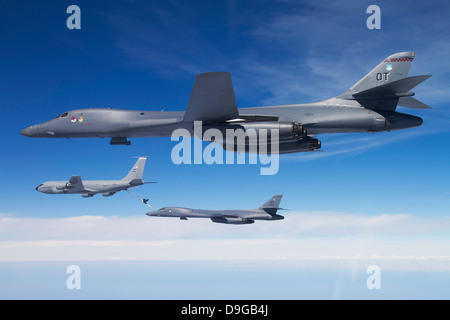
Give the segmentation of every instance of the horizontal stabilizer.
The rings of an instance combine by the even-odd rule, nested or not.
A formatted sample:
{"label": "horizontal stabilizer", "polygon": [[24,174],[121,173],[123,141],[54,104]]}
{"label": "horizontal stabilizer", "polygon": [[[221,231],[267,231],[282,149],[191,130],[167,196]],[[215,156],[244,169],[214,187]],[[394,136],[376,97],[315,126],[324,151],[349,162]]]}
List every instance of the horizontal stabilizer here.
{"label": "horizontal stabilizer", "polygon": [[406,106],[405,104],[416,107],[417,108],[427,106],[412,98],[414,93],[409,91],[430,77],[430,75],[425,75],[421,76],[416,76],[408,77],[388,83],[353,94],[353,98],[366,108],[377,110],[375,109],[383,110],[394,111],[401,100],[402,102],[401,106]]}
{"label": "horizontal stabilizer", "polygon": [[143,179],[134,179],[130,181],[129,180],[129,184],[132,186],[136,186],[144,184],[145,183],[141,180]]}
{"label": "horizontal stabilizer", "polygon": [[414,76],[408,77],[369,89],[359,92],[352,95],[357,99],[371,99],[390,98],[401,97],[405,95],[413,95],[409,91],[430,77],[432,75],[423,75],[421,76]]}
{"label": "horizontal stabilizer", "polygon": [[200,74],[196,76],[189,102],[186,109],[183,121],[188,122],[198,121],[211,122],[222,122],[237,118],[239,115],[236,102],[230,73],[226,72],[210,72],[208,73]]}
{"label": "horizontal stabilizer", "polygon": [[431,109],[431,107],[412,97],[402,97],[399,99],[398,106],[399,106],[416,109]]}

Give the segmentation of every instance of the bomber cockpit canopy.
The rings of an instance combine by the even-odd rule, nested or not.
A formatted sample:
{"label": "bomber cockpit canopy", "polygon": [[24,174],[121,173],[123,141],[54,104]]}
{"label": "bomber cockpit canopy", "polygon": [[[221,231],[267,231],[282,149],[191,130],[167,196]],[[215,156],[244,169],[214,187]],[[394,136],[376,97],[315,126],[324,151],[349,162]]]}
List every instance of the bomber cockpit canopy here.
{"label": "bomber cockpit canopy", "polygon": [[56,116],[56,120],[58,118],[63,118],[68,116],[68,112],[64,112],[64,113],[60,115],[57,117]]}

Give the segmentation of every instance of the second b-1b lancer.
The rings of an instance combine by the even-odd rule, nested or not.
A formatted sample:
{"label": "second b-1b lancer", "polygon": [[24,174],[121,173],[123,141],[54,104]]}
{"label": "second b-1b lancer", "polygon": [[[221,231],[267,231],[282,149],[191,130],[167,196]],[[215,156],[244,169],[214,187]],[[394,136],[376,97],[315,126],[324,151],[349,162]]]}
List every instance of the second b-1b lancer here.
{"label": "second b-1b lancer", "polygon": [[283,195],[276,195],[257,209],[217,210],[196,209],[177,207],[165,207],[158,210],[146,213],[148,216],[155,217],[174,217],[179,218],[182,220],[188,220],[188,218],[209,218],[213,223],[234,224],[251,224],[255,222],[255,220],[281,220],[285,218],[276,212],[281,209],[279,206],[282,196]]}
{"label": "second b-1b lancer", "polygon": [[[190,98],[185,111],[172,111],[168,112],[106,109],[82,109],[65,112],[56,118],[43,123],[31,126],[21,131],[24,136],[39,138],[111,138],[110,145],[130,145],[129,138],[140,137],[170,137],[176,129],[185,129],[192,137],[196,136],[206,141],[213,141],[220,144],[228,150],[239,150],[250,152],[255,151],[247,138],[237,140],[233,137],[220,140],[217,133],[240,132],[248,133],[249,138],[266,141],[268,131],[274,132],[276,149],[274,153],[288,153],[318,150],[322,145],[315,135],[329,133],[378,132],[404,129],[420,126],[423,121],[420,117],[398,112],[398,106],[416,109],[430,109],[427,105],[415,99],[412,89],[430,77],[429,75],[407,76],[414,57],[414,52],[399,52],[388,57],[341,95],[318,102],[310,103],[243,108],[237,108],[230,72],[212,72],[197,75],[194,84]],[[209,129],[214,129],[215,139],[211,139],[211,135],[202,134]],[[201,122],[200,136],[196,130]]]}
{"label": "second b-1b lancer", "polygon": [[[144,182],[142,179],[147,157],[140,157],[126,176],[120,180],[90,180],[82,181],[81,176],[72,176],[69,181],[50,181],[39,185],[36,189],[38,191],[49,194],[80,194],[85,198],[91,197],[97,194],[101,194],[106,197],[111,196],[120,191],[139,186],[148,183],[153,183],[151,182]],[[145,203],[149,200],[144,199],[143,202]]]}

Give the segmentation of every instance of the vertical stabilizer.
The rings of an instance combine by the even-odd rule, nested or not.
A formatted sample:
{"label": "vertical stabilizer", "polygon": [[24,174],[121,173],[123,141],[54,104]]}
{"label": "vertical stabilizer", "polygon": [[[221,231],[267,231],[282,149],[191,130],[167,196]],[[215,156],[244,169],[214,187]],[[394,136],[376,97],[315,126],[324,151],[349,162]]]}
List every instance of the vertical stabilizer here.
{"label": "vertical stabilizer", "polygon": [[414,58],[414,52],[401,52],[388,57],[376,67],[344,93],[336,98],[350,100],[355,100],[364,107],[369,109],[378,110],[395,111],[398,105],[411,108],[422,109],[429,109],[430,107],[411,97],[415,94],[409,91],[430,77],[430,75],[408,76],[409,69]]}
{"label": "vertical stabilizer", "polygon": [[270,214],[276,214],[277,210],[280,209],[279,206],[281,201],[282,195],[278,195],[274,196],[268,201],[258,208],[261,209],[265,211]]}
{"label": "vertical stabilizer", "polygon": [[121,180],[127,181],[131,181],[136,179],[141,180],[142,180],[144,170],[147,158],[148,157],[139,157],[139,158],[126,177]]}
{"label": "vertical stabilizer", "polygon": [[393,82],[407,77],[411,64],[414,58],[414,52],[401,52],[389,56],[349,89],[345,94],[354,94],[360,92]]}

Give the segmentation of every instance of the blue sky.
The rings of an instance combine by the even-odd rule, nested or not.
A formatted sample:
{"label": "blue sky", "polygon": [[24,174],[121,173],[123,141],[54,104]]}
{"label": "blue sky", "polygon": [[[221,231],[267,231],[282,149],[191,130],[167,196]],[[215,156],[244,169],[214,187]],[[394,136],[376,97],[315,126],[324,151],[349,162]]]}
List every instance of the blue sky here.
{"label": "blue sky", "polygon": [[[287,1],[139,1],[64,1],[10,2],[2,5],[0,24],[0,104],[3,116],[2,180],[4,184],[0,197],[0,263],[48,263],[76,263],[82,261],[168,261],[180,266],[193,261],[205,262],[205,270],[215,269],[209,263],[232,263],[234,270],[257,262],[263,268],[298,270],[331,270],[348,274],[350,279],[364,278],[366,265],[377,264],[386,272],[441,272],[442,279],[448,283],[450,253],[449,222],[450,171],[449,166],[450,113],[447,107],[450,70],[449,20],[450,5],[444,2],[331,1],[307,2]],[[430,110],[400,110],[424,118],[424,126],[403,131],[375,134],[322,135],[322,153],[281,155],[279,173],[273,176],[261,176],[259,165],[174,165],[169,155],[174,144],[169,138],[133,139],[130,147],[110,146],[107,139],[50,140],[25,138],[18,133],[29,125],[45,121],[68,110],[89,107],[106,107],[142,110],[185,110],[196,74],[209,71],[228,71],[232,74],[238,107],[309,102],[333,97],[345,91],[387,56],[401,51],[415,51],[416,56],[409,75],[432,74],[431,78],[415,89],[416,97],[434,109]],[[154,207],[177,206],[218,209],[249,208],[259,206],[275,194],[282,194],[286,219],[279,222],[265,222],[243,227],[215,225],[209,221],[151,219],[144,215],[148,208],[127,193],[120,193],[111,198],[97,197],[83,200],[79,195],[51,196],[36,192],[35,187],[44,181],[67,179],[77,173],[85,179],[113,179],[125,176],[138,156],[149,155],[144,178],[158,183],[134,189],[136,194],[148,198]],[[81,8],[82,30],[68,30],[66,8],[75,3]],[[366,8],[373,3],[381,7],[381,30],[368,30]],[[352,297],[352,284],[346,291],[344,296],[334,289],[323,289],[317,296],[328,298]],[[441,298],[449,298],[449,292],[430,281],[429,286]],[[408,286],[399,284],[395,296],[401,298]],[[11,297],[25,297],[18,288]]]}

